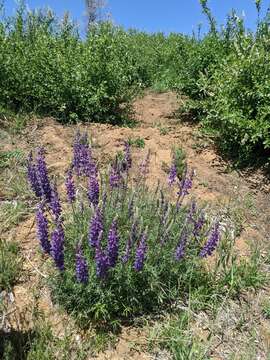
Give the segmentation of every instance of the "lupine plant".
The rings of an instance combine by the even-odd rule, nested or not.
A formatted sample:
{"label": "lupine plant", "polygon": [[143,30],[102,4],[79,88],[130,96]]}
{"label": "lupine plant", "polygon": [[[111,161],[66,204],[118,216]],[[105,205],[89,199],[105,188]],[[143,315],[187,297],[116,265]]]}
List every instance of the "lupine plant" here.
{"label": "lupine plant", "polygon": [[[130,319],[138,315],[160,310],[170,306],[180,299],[184,298],[189,286],[199,287],[203,278],[211,284],[211,273],[206,271],[204,258],[213,254],[219,243],[221,235],[221,227],[218,219],[208,220],[204,210],[200,209],[194,198],[188,200],[195,171],[186,169],[180,178],[173,160],[168,182],[168,191],[175,191],[175,203],[170,203],[166,198],[166,189],[158,188],[152,192],[147,190],[147,175],[150,169],[150,151],[137,167],[132,162],[131,151],[127,141],[123,145],[123,155],[114,160],[107,171],[99,171],[86,135],[77,133],[74,143],[72,163],[67,173],[65,182],[66,188],[65,201],[68,206],[61,206],[56,187],[50,183],[43,150],[39,150],[35,159],[30,155],[28,166],[28,178],[34,193],[40,200],[37,210],[37,238],[44,256],[51,258],[55,267],[51,274],[50,283],[53,299],[85,324],[92,320]],[[88,184],[88,190],[79,184]],[[143,181],[130,181],[132,177]]]}

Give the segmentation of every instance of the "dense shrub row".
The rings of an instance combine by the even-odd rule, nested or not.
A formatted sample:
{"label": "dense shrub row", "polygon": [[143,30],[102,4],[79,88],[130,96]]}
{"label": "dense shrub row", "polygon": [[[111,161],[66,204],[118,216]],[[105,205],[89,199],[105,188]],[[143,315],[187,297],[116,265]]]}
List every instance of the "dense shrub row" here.
{"label": "dense shrub row", "polygon": [[136,71],[134,63],[129,55],[127,34],[120,29],[107,24],[92,29],[91,33],[85,41],[81,40],[74,25],[66,17],[61,23],[49,12],[28,13],[20,9],[16,17],[2,22],[0,26],[0,105],[16,111],[20,110],[52,115],[67,121],[76,119],[109,121],[118,117],[131,98],[133,85],[136,81]]}
{"label": "dense shrub row", "polygon": [[[48,11],[29,13],[22,7],[17,11],[17,15],[8,19],[2,17],[0,24],[0,109],[31,112],[55,116],[65,121],[104,121],[118,123],[127,109],[133,96],[143,87],[152,87],[158,90],[172,89],[189,96],[190,101],[187,105],[204,124],[218,135],[222,149],[239,159],[246,160],[253,154],[267,155],[270,139],[269,130],[269,14],[259,22],[256,33],[247,32],[243,22],[233,11],[228,17],[226,25],[219,31],[206,1],[201,1],[202,8],[210,23],[210,32],[202,37],[200,31],[192,36],[185,36],[181,34],[149,34],[133,30],[126,31],[109,23],[101,23],[91,28],[86,38],[81,38],[75,26],[67,16],[61,21]],[[256,1],[258,11],[261,2]]]}

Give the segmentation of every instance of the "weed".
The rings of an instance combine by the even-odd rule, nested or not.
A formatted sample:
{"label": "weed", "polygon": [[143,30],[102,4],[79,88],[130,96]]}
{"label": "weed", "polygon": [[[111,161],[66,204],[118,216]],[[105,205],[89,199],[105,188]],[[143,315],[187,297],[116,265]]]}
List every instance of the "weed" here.
{"label": "weed", "polygon": [[145,146],[145,141],[144,139],[139,137],[140,138],[133,138],[135,139],[129,138],[128,141],[129,145],[132,146],[139,148],[144,148]]}
{"label": "weed", "polygon": [[10,290],[15,283],[18,279],[20,275],[22,267],[22,262],[20,257],[18,244],[13,242],[7,242],[0,238],[0,294],[2,290]]}

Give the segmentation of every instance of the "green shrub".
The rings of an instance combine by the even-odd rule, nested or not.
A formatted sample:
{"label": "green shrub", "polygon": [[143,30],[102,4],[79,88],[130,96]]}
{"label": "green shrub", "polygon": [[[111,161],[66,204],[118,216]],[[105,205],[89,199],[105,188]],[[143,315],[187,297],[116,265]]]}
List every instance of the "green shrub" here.
{"label": "green shrub", "polygon": [[1,23],[0,40],[0,106],[16,111],[35,112],[39,114],[52,115],[67,121],[73,121],[79,119],[87,121],[99,120],[108,121],[119,121],[134,93],[133,88],[137,83],[133,75],[135,71],[128,47],[127,33],[109,23],[105,23],[93,28],[85,41],[79,38],[75,27],[66,17],[62,23],[50,12],[44,12],[40,11],[29,13],[23,8],[19,8],[16,16]]}
{"label": "green shrub", "polygon": [[205,84],[208,80],[208,85],[209,100],[206,102],[205,107],[207,114],[205,121],[207,125],[217,130],[219,136],[222,149],[243,160],[250,158],[255,154],[265,154],[269,152],[270,144],[270,114],[269,92],[270,76],[270,61],[268,45],[268,40],[258,42],[254,42],[251,38],[243,38],[241,42],[241,48],[236,48],[234,52],[223,61],[219,69],[214,72],[210,80],[205,79]]}

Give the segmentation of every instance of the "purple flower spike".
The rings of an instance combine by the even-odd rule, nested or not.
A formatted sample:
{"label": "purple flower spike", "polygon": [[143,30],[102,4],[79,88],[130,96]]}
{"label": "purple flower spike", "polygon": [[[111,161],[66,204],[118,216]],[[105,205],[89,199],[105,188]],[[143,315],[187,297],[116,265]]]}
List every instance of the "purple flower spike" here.
{"label": "purple flower spike", "polygon": [[92,159],[91,147],[90,149],[89,144],[87,133],[82,134],[78,131],[76,134],[73,145],[73,160],[72,164],[76,174],[79,176],[83,175],[88,176],[90,175],[93,169],[92,168],[93,164]]}
{"label": "purple flower spike", "polygon": [[108,265],[111,267],[115,267],[117,260],[118,256],[119,242],[119,238],[118,231],[117,222],[118,221],[114,220],[113,221],[110,228],[108,236],[108,244],[107,249],[108,261]]}
{"label": "purple flower spike", "polygon": [[132,247],[135,241],[137,232],[138,232],[138,222],[139,221],[135,220],[132,225],[130,234],[127,241],[126,245],[125,252],[122,258],[122,261],[124,264],[128,262],[130,258],[131,252]]}
{"label": "purple flower spike", "polygon": [[186,229],[183,229],[181,233],[180,240],[178,245],[176,249],[175,257],[178,261],[184,258],[185,254],[186,247],[188,238],[188,234]]}
{"label": "purple flower spike", "polygon": [[177,168],[175,163],[175,159],[174,158],[170,169],[168,181],[169,182],[169,186],[171,186],[175,183],[177,176]]}
{"label": "purple flower spike", "polygon": [[188,217],[188,222],[192,222],[190,223],[194,222],[194,216],[196,213],[197,205],[195,200],[192,200],[190,206]]}
{"label": "purple flower spike", "polygon": [[99,199],[99,185],[98,181],[97,176],[93,175],[91,175],[89,179],[88,196],[88,200],[89,198],[90,203],[96,206],[98,205]]}
{"label": "purple flower spike", "polygon": [[64,269],[64,231],[61,223],[59,222],[57,226],[53,232],[51,238],[51,255],[55,262],[56,267],[61,271],[65,270]]}
{"label": "purple flower spike", "polygon": [[76,278],[79,283],[87,284],[88,280],[88,267],[86,259],[83,254],[82,248],[81,244],[78,244],[76,250]]}
{"label": "purple flower spike", "polygon": [[66,189],[67,199],[70,204],[74,203],[74,202],[76,198],[76,191],[73,177],[71,168],[67,173],[66,179],[65,182]]}
{"label": "purple flower spike", "polygon": [[194,224],[194,228],[193,233],[195,237],[198,237],[199,236],[202,229],[205,223],[205,218],[204,213],[201,213],[201,214],[198,219]]}
{"label": "purple flower spike", "polygon": [[59,221],[61,214],[62,211],[60,202],[58,192],[56,186],[57,185],[54,185],[51,192],[51,198],[50,207],[52,211],[53,217],[54,215],[54,219],[57,223]]}
{"label": "purple flower spike", "polygon": [[216,248],[220,239],[220,226],[219,222],[216,222],[213,227],[209,237],[208,240],[205,245],[202,249],[200,253],[200,257],[204,258],[208,256],[211,256],[214,251]]}
{"label": "purple flower spike", "polygon": [[38,178],[36,165],[33,162],[33,157],[32,152],[29,153],[27,164],[27,175],[28,181],[31,187],[31,188],[37,197],[41,198],[42,194],[42,192]]}
{"label": "purple flower spike", "polygon": [[50,250],[51,246],[49,241],[48,228],[48,222],[46,217],[44,213],[43,205],[39,203],[38,209],[36,213],[37,234],[37,237],[40,243],[42,249],[45,253],[50,254]]}
{"label": "purple flower spike", "polygon": [[41,186],[42,194],[49,204],[51,200],[52,191],[48,175],[48,172],[44,154],[44,150],[43,148],[39,148],[38,150],[36,162],[37,162],[36,169],[37,167],[37,173],[39,182]]}
{"label": "purple flower spike", "polygon": [[146,177],[147,176],[149,172],[150,160],[150,150],[149,150],[146,157],[141,163],[139,167],[140,171],[140,175],[143,177]]}
{"label": "purple flower spike", "polygon": [[127,172],[132,166],[132,162],[130,146],[128,142],[126,141],[125,140],[124,147],[125,147],[124,150],[124,161],[126,166]]}
{"label": "purple flower spike", "polygon": [[195,173],[193,169],[189,175],[188,174],[187,170],[186,170],[184,175],[182,179],[179,183],[179,190],[178,194],[181,198],[182,195],[183,197],[189,194],[190,189],[192,188],[193,182],[193,178]]}
{"label": "purple flower spike", "polygon": [[146,233],[143,233],[136,251],[135,257],[134,268],[137,272],[141,271],[143,268],[146,257],[147,247],[146,240],[147,242],[147,237]]}
{"label": "purple flower spike", "polygon": [[111,189],[118,188],[120,186],[122,178],[120,171],[116,163],[114,164],[112,164],[109,173],[109,181],[110,187]]}
{"label": "purple flower spike", "polygon": [[97,246],[98,241],[100,234],[103,230],[103,219],[102,214],[99,208],[97,207],[94,214],[91,219],[89,229],[89,242],[90,246],[95,247]]}
{"label": "purple flower spike", "polygon": [[100,232],[99,237],[95,251],[95,255],[96,271],[97,277],[103,279],[106,277],[108,269],[108,259],[106,255],[103,251],[101,245],[101,241],[103,233],[102,230],[101,233]]}

